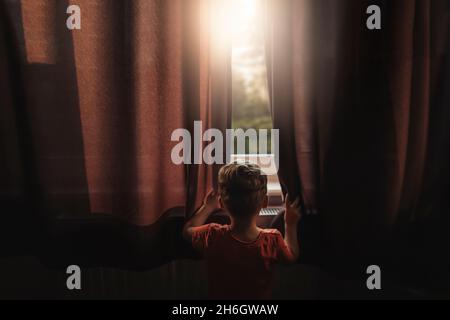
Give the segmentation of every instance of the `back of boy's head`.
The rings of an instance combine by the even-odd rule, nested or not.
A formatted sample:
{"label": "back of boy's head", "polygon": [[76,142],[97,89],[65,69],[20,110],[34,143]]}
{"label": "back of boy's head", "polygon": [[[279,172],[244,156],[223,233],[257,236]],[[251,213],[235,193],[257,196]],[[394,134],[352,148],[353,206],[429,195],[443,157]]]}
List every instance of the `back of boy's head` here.
{"label": "back of boy's head", "polygon": [[237,163],[235,162],[222,167],[219,172],[219,194],[223,203],[233,217],[238,218],[246,218],[252,216],[263,205],[267,192],[267,177],[256,164],[246,163]]}

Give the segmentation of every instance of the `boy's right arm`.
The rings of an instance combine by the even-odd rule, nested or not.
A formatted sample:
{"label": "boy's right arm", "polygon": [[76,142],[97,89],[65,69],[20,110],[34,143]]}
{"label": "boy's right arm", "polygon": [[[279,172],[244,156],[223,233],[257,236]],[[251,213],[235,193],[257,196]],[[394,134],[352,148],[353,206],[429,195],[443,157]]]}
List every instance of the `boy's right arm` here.
{"label": "boy's right arm", "polygon": [[204,224],[209,216],[218,208],[218,196],[215,191],[211,190],[205,197],[202,206],[196,212],[192,218],[185,223],[183,230],[183,236],[187,241],[192,241],[192,236],[196,230]]}
{"label": "boy's right arm", "polygon": [[289,200],[289,196],[286,194],[285,205],[285,235],[284,240],[287,246],[291,252],[293,261],[297,260],[299,256],[299,245],[297,235],[298,223],[301,217],[300,208],[300,200],[298,197],[292,204]]}

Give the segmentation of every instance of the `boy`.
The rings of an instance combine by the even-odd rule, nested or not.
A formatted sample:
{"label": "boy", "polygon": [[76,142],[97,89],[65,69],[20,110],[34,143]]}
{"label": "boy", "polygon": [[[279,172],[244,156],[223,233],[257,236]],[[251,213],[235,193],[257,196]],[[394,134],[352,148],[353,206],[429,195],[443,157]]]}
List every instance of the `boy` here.
{"label": "boy", "polygon": [[[232,163],[221,168],[219,175],[219,188],[218,193],[212,191],[204,198],[203,204],[193,217],[184,225],[183,236],[193,244],[194,248],[206,258],[208,271],[209,293],[211,299],[271,299],[273,265],[278,262],[295,262],[299,255],[299,247],[297,239],[297,225],[300,219],[299,198],[291,204],[286,195],[285,228],[285,238],[276,230],[262,229],[257,227],[256,219],[261,209],[267,207],[268,202],[267,193],[267,178],[257,165]],[[204,225],[209,215],[217,209],[219,205],[230,215],[231,225],[222,226],[217,224]]]}

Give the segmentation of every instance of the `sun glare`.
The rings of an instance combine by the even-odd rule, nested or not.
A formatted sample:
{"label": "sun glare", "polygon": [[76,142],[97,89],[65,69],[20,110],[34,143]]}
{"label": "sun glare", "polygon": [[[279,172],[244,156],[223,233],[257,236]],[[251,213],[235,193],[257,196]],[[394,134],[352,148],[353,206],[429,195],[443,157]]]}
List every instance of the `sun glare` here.
{"label": "sun glare", "polygon": [[261,58],[261,49],[262,39],[259,21],[260,15],[259,0],[233,0],[232,3],[234,7],[232,11],[233,13],[231,20],[231,34],[233,66],[236,72],[241,73],[246,82],[251,81],[254,77],[255,70],[253,67]]}
{"label": "sun glare", "polygon": [[258,0],[232,0],[230,4],[232,7],[230,11],[230,20],[232,32],[232,36],[234,40],[244,37],[245,39],[245,35],[251,27],[255,22],[257,14],[258,8]]}

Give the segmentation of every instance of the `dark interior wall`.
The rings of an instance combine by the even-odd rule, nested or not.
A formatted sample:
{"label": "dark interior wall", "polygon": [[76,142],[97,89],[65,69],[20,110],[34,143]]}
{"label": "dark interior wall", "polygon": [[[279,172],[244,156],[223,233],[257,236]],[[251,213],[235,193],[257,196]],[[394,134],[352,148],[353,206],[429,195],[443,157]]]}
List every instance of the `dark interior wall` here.
{"label": "dark interior wall", "polygon": [[[206,289],[203,277],[205,271],[194,262],[183,263],[179,262],[164,265],[146,272],[135,272],[109,268],[82,268],[82,291],[69,291],[66,287],[67,276],[64,269],[50,268],[42,264],[35,258],[28,256],[21,257],[5,258],[0,260],[0,299],[128,299],[166,299],[179,297],[184,298],[200,298],[205,296]],[[186,279],[196,279],[187,286]]]}
{"label": "dark interior wall", "polygon": [[[207,289],[206,268],[203,261],[185,260],[178,260],[144,272],[138,272],[107,268],[92,268],[82,269],[82,291],[70,291],[66,289],[66,277],[65,270],[46,267],[33,257],[28,256],[0,258],[0,299],[203,299],[207,298]],[[367,291],[364,278],[358,281],[339,278],[318,268],[306,265],[278,266],[275,273],[274,290],[274,299],[379,299],[402,298],[424,298],[437,297],[427,292],[415,291],[411,288],[402,288],[382,281],[383,290],[376,292]],[[436,296],[441,298],[446,296]]]}
{"label": "dark interior wall", "polygon": [[[110,298],[169,299],[200,299],[206,297],[206,270],[203,262],[194,260],[195,256],[188,245],[181,239],[181,230],[184,220],[181,211],[173,210],[161,224],[145,227],[139,227],[124,223],[107,215],[90,215],[85,219],[62,217],[49,231],[46,238],[32,232],[33,228],[13,228],[9,224],[9,232],[0,232],[0,299],[19,298],[106,299]],[[311,224],[308,229],[300,228],[300,239],[304,252],[304,259],[297,265],[277,268],[274,283],[274,297],[287,299],[364,298],[407,298],[450,297],[448,289],[448,270],[447,255],[439,249],[441,244],[449,242],[443,226],[435,227],[419,225],[401,230],[401,238],[386,246],[390,247],[383,257],[373,257],[368,261],[354,264],[339,256],[332,265],[319,263],[324,252],[318,248],[313,234],[317,232]],[[69,292],[66,288],[65,267],[77,263],[82,269],[82,292]],[[382,269],[382,292],[369,292],[366,287],[366,267],[377,263]],[[217,213],[210,222],[226,223],[223,216]],[[276,223],[269,225],[276,227]]]}

